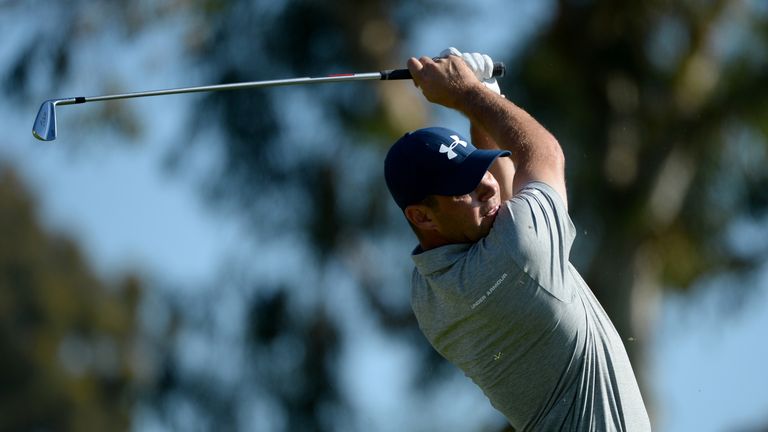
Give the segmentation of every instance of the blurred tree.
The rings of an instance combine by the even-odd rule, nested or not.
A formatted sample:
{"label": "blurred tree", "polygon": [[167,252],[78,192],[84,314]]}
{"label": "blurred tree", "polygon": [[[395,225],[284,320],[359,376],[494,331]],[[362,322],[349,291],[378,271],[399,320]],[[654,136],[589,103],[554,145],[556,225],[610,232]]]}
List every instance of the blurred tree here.
{"label": "blurred tree", "polygon": [[[388,219],[385,209],[389,199],[377,174],[379,153],[385,144],[406,130],[421,126],[427,113],[410,85],[388,84],[385,92],[370,83],[282,88],[274,92],[213,93],[207,96],[193,123],[191,140],[212,128],[221,128],[225,144],[221,170],[206,187],[207,196],[218,205],[233,209],[250,221],[254,237],[263,242],[278,241],[295,233],[306,242],[295,247],[308,250],[316,264],[308,273],[323,272],[325,267],[357,253],[362,236],[389,231],[397,224]],[[370,71],[402,66],[398,53],[401,28],[394,21],[399,2],[365,1],[320,2],[311,0],[294,0],[278,4],[241,1],[218,3],[212,14],[215,25],[208,33],[211,38],[197,46],[200,57],[216,66],[212,82],[229,82],[280,77],[322,75],[335,72]],[[283,281],[277,288],[256,283],[253,292],[273,294],[250,297],[247,324],[248,363],[258,365],[245,381],[265,393],[281,408],[272,412],[288,430],[336,430],[349,407],[338,392],[339,324],[337,311],[324,309],[322,297],[304,313],[296,314],[296,297],[323,290],[322,281],[307,280],[308,287]],[[363,277],[359,268],[347,268],[362,285],[383,318],[408,334],[418,332],[408,308],[388,309],[377,298],[377,290],[384,289],[381,279]],[[286,347],[302,347],[295,358],[285,359]],[[176,391],[193,377],[175,375]],[[192,397],[198,406],[211,406],[204,398]],[[188,149],[179,147],[177,159],[189,155]],[[408,298],[407,287],[402,287],[402,296]],[[422,349],[431,351],[423,341]]]}
{"label": "blurred tree", "polygon": [[75,244],[69,239],[47,232],[38,222],[34,203],[14,172],[6,165],[0,164],[0,299],[0,430],[8,431],[49,430],[81,431],[86,430],[127,430],[131,423],[132,406],[139,388],[134,360],[137,325],[136,308],[141,296],[141,285],[137,278],[129,276],[114,284],[105,284],[95,276]]}

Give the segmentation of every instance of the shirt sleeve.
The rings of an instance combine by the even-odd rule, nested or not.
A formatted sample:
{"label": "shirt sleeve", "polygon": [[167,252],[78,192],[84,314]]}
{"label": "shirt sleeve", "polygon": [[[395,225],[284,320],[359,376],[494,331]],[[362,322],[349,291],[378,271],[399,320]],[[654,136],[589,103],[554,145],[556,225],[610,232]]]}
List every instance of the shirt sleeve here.
{"label": "shirt sleeve", "polygon": [[504,212],[497,217],[492,234],[498,248],[506,252],[507,256],[543,288],[560,300],[569,302],[573,295],[565,281],[568,269],[570,250],[575,237],[575,228],[568,214],[562,199],[556,191],[543,182],[531,182],[511,199],[502,205]]}

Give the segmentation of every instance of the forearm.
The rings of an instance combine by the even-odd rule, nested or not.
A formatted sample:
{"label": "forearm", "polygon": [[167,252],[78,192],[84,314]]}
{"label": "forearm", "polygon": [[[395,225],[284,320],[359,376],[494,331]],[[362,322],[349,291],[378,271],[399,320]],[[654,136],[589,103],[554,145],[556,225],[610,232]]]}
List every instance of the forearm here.
{"label": "forearm", "polygon": [[[500,194],[502,201],[506,201],[512,197],[514,189],[513,184],[515,169],[514,163],[510,157],[501,157],[496,159],[490,170],[493,175],[496,179],[500,188]],[[501,149],[482,127],[471,121],[470,126],[470,131],[472,142],[478,149],[495,150]]]}

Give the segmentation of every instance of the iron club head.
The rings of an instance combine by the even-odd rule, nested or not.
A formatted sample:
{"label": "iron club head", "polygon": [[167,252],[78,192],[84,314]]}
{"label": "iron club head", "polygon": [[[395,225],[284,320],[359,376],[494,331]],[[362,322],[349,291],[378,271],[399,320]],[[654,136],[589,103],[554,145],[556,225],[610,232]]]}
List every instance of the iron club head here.
{"label": "iron club head", "polygon": [[34,123],[32,132],[35,137],[40,140],[47,141],[55,140],[57,131],[56,124],[55,107],[57,100],[46,100],[41,106],[39,110]]}

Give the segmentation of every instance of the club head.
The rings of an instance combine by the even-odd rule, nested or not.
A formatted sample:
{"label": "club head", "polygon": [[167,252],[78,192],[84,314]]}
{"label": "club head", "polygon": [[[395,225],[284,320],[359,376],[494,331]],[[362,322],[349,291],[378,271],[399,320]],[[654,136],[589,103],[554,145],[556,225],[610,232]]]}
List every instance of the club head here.
{"label": "club head", "polygon": [[57,132],[55,110],[56,100],[46,100],[41,106],[39,110],[34,123],[32,132],[35,137],[40,140],[47,141],[55,140]]}

